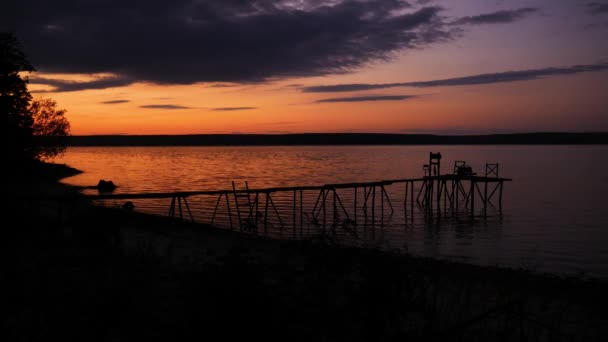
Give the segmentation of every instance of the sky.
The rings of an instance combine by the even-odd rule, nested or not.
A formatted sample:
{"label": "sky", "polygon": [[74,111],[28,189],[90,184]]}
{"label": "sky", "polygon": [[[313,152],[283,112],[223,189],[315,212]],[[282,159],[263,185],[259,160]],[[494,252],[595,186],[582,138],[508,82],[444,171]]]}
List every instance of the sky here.
{"label": "sky", "polygon": [[587,132],[608,130],[608,1],[564,0],[511,1],[503,0],[250,0],[55,0],[4,0],[0,14],[0,30],[15,32],[36,72],[29,75],[32,96],[56,99],[59,107],[66,109],[73,135],[118,134],[165,134],[354,132],[453,134],[482,134],[547,131]]}

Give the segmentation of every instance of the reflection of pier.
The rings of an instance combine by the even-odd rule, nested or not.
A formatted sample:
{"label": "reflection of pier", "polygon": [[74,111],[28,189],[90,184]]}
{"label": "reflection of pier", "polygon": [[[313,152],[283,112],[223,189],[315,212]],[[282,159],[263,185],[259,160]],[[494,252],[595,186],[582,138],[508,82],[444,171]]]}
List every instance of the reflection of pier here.
{"label": "reflection of pier", "polygon": [[[496,201],[498,214],[502,213],[503,183],[511,179],[498,177],[498,164],[487,164],[484,176],[477,175],[464,161],[455,161],[453,174],[440,174],[441,153],[431,153],[429,163],[424,166],[424,176],[420,178],[400,179],[365,182],[286,187],[250,188],[247,183],[240,190],[233,182],[231,190],[196,191],[165,193],[121,194],[86,195],[89,200],[102,200],[171,199],[168,214],[172,217],[217,225],[220,215],[225,226],[243,231],[268,233],[268,229],[281,230],[291,227],[295,235],[306,227],[335,228],[339,227],[348,232],[356,233],[356,226],[382,226],[396,214],[403,218],[405,223],[414,221],[414,216],[419,215],[422,219],[433,216],[488,216],[488,209]],[[210,205],[207,209],[196,211],[208,216],[202,218],[192,213],[190,199],[204,197]]]}

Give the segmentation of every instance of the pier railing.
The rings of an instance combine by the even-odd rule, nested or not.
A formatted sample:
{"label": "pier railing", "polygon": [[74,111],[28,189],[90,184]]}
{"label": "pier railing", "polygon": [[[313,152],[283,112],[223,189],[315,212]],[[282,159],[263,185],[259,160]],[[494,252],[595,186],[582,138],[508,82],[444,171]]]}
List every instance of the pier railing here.
{"label": "pier railing", "polygon": [[[285,237],[287,232],[295,238],[322,232],[328,232],[356,236],[358,227],[381,227],[391,224],[412,224],[415,220],[426,220],[433,217],[450,216],[485,217],[489,215],[502,215],[503,184],[512,180],[507,178],[467,175],[449,174],[423,177],[362,182],[327,184],[315,186],[298,186],[255,188],[238,189],[233,185],[232,189],[196,191],[145,193],[106,193],[83,195],[83,198],[94,202],[119,204],[126,201],[136,201],[135,208],[158,214],[164,211],[171,217],[247,232]],[[152,206],[146,207],[147,201],[151,202]]]}
{"label": "pier railing", "polygon": [[[423,165],[424,177],[395,179],[365,182],[337,183],[309,186],[250,188],[246,181],[244,188],[238,189],[233,180],[232,189],[220,190],[145,193],[104,193],[81,195],[84,199],[106,205],[110,201],[127,210],[137,208],[141,211],[157,214],[166,211],[171,218],[209,224],[252,233],[285,237],[285,232],[290,232],[294,238],[327,233],[356,237],[361,231],[358,227],[370,227],[373,234],[375,227],[414,225],[415,219],[425,222],[438,217],[459,217],[466,216],[473,218],[497,214],[502,216],[503,186],[512,179],[499,177],[498,163],[486,164],[485,176],[478,176],[465,161],[459,160],[454,162],[453,174],[440,174],[442,154],[430,152],[428,164]],[[46,198],[63,203],[70,198]],[[121,204],[117,201],[128,201]]]}

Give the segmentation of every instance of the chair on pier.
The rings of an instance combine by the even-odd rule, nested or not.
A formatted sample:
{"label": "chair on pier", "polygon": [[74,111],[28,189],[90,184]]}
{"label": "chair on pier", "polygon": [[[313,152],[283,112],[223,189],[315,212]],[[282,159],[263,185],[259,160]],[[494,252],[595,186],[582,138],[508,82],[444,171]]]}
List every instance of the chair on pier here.
{"label": "chair on pier", "polygon": [[424,176],[426,177],[430,176],[430,166],[428,164],[424,164],[423,167]]}
{"label": "chair on pier", "polygon": [[[247,181],[245,183],[245,191],[243,192],[236,189],[235,181],[232,181],[232,185],[239,226],[241,231],[251,231],[257,229],[257,222],[255,222],[254,215],[253,211],[254,203],[251,199],[251,194],[250,194]],[[244,200],[246,198],[246,212],[244,209],[245,204],[239,202]]]}
{"label": "chair on pier", "polygon": [[429,175],[431,176],[436,175],[434,176],[439,176],[440,174],[440,163],[441,157],[442,159],[441,153],[432,153],[431,151],[429,161],[430,172]]}
{"label": "chair on pier", "polygon": [[454,168],[453,172],[456,176],[457,175],[460,168],[466,166],[466,161],[457,160],[455,161],[454,162]]}
{"label": "chair on pier", "polygon": [[460,176],[472,176],[476,174],[472,171],[472,167],[466,164],[466,161],[455,161],[454,164],[454,174]]}

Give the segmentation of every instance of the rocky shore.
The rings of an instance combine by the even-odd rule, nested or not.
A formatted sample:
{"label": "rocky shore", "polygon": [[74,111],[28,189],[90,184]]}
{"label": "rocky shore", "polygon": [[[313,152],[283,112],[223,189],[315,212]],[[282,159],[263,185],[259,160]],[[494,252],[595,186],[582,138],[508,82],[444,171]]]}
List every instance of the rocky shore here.
{"label": "rocky shore", "polygon": [[[277,241],[115,208],[95,207],[78,198],[78,190],[58,183],[59,179],[78,171],[62,165],[41,164],[7,186],[9,198],[16,198],[4,208],[6,221],[1,249],[7,266],[2,268],[2,279],[7,286],[2,295],[2,330],[8,341],[54,340],[95,341],[229,339],[316,341],[460,340],[465,341],[597,341],[608,335],[606,281],[566,278],[520,270],[477,266],[338,246],[316,241]],[[40,201],[41,195],[66,195],[73,200],[65,202]]]}

